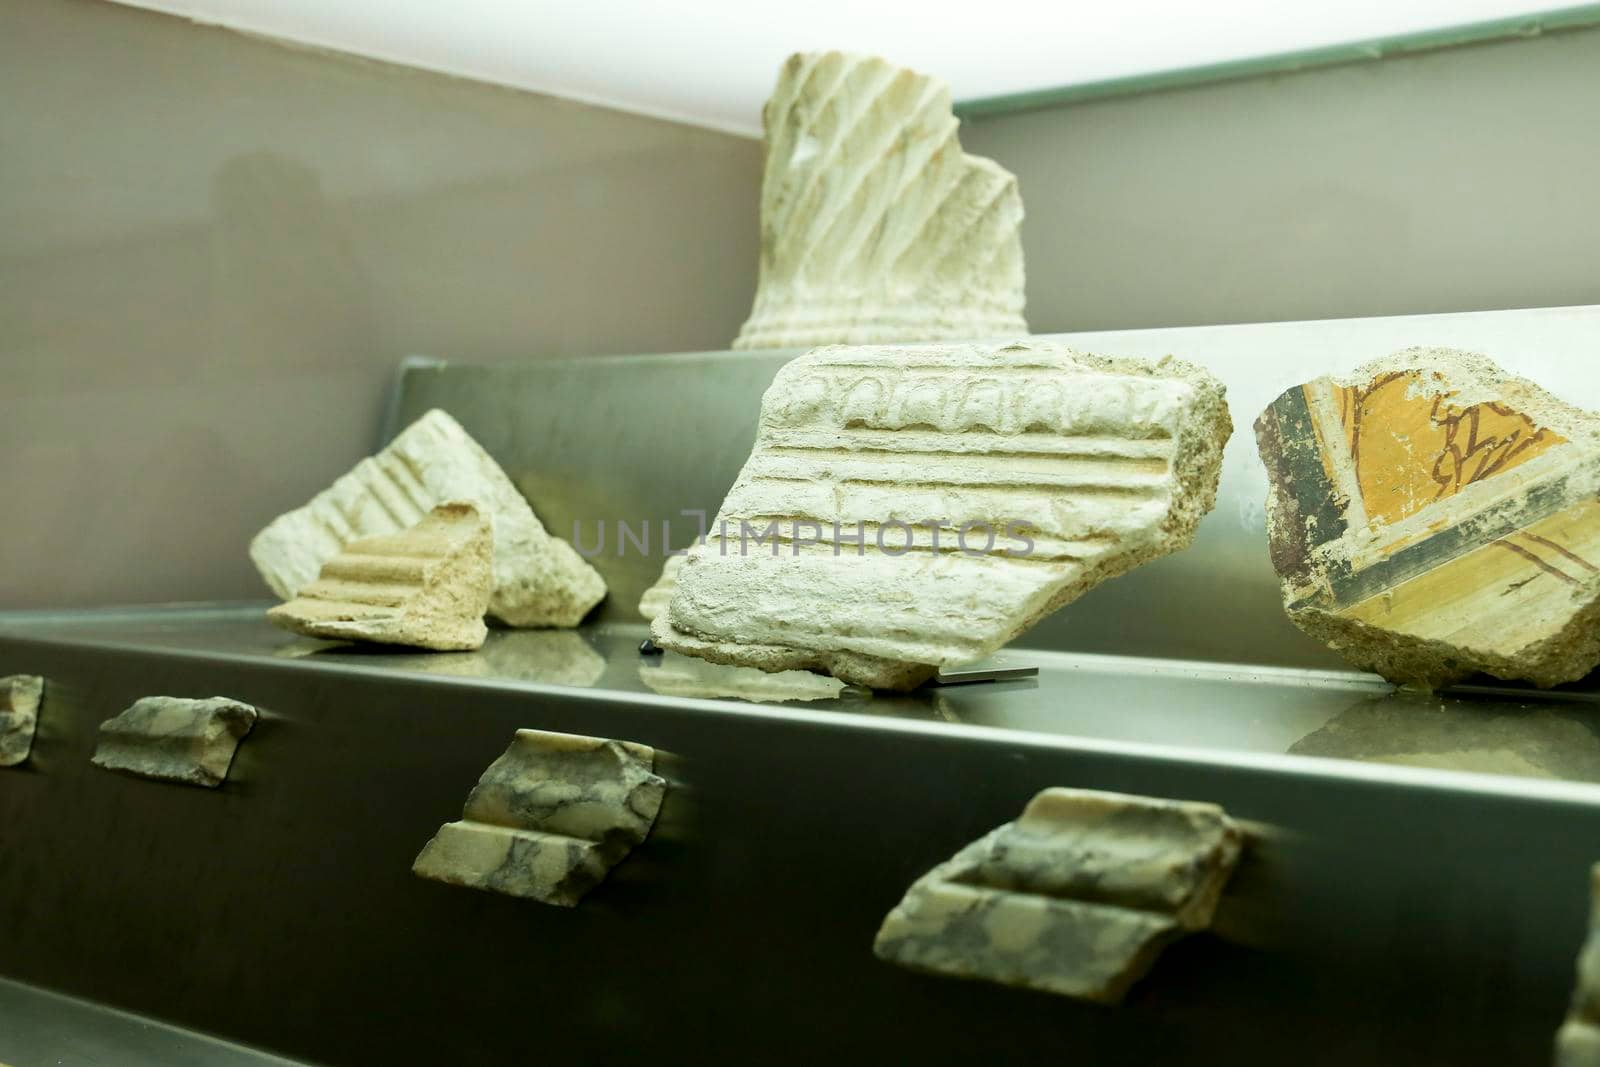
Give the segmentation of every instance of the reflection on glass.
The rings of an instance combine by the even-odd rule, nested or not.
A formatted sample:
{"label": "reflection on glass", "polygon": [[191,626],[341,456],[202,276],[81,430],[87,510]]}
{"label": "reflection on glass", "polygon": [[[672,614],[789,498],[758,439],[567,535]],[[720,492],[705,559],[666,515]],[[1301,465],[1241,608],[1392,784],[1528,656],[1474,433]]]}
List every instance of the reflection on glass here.
{"label": "reflection on glass", "polygon": [[769,673],[755,668],[718,664],[669,652],[656,659],[640,662],[639,677],[648,688],[662,695],[703,698],[728,698],[765,703],[801,702],[838,699],[847,695],[863,695],[870,699],[870,692],[846,685],[835,678],[800,670]]}
{"label": "reflection on glass", "polygon": [[1460,771],[1582,781],[1600,782],[1600,738],[1583,714],[1552,709],[1552,705],[1464,698],[1403,690],[1359,702],[1290,746],[1289,753]]}
{"label": "reflection on glass", "polygon": [[483,647],[473,652],[432,652],[369,644],[333,643],[304,639],[280,647],[274,654],[295,658],[313,655],[337,655],[343,658],[365,657],[386,667],[438,675],[492,678],[581,687],[594,687],[604,673],[605,660],[578,632],[569,630],[491,630]]}

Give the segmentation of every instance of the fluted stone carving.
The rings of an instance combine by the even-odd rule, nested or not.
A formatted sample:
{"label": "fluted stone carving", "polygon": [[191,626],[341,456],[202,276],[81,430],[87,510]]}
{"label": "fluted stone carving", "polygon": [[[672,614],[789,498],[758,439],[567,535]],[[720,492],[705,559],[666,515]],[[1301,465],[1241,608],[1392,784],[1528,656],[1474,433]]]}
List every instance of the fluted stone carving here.
{"label": "fluted stone carving", "polygon": [[756,445],[704,541],[690,548],[667,611],[653,620],[652,635],[659,646],[718,662],[769,670],[817,669],[850,683],[880,688],[910,689],[943,668],[980,659],[1100,582],[1187,545],[1214,502],[1222,449],[1232,429],[1221,385],[1202,369],[1170,359],[1154,363],[1081,354],[1056,343],[1034,341],[1004,346],[828,347],[786,364],[764,397]]}
{"label": "fluted stone carving", "polygon": [[753,311],[733,346],[737,349],[1009,337],[1025,334],[1023,258],[1019,232],[1023,211],[1015,177],[992,161],[962,152],[948,88],[942,82],[878,59],[830,52],[791,55],[763,112],[766,154],[761,203],[761,253],[759,283]]}
{"label": "fluted stone carving", "polygon": [[412,646],[437,650],[468,650],[482,647],[488,631],[482,620],[490,599],[492,538],[488,521],[472,504],[453,502],[437,506],[417,524],[399,533],[354,541],[323,566],[319,578],[305,587],[295,599],[269,610],[268,619],[287,629],[310,636]]}
{"label": "fluted stone carving", "polygon": [[12,675],[0,679],[0,768],[21,765],[30,755],[36,731],[38,713],[44,690],[44,678],[32,675]]}
{"label": "fluted stone carving", "polygon": [[1222,892],[1238,860],[1244,841],[1242,830],[1215,805],[1055,787],[1037,794],[1017,821],[999,827],[917,881],[884,920],[873,947],[879,958],[916,970],[1019,986],[1107,1004],[1118,1004],[1173,939],[1209,927]]}
{"label": "fluted stone carving", "polygon": [[306,505],[277,518],[251,542],[250,555],[267,584],[286,601],[318,577],[321,568],[351,542],[366,537],[399,533],[422,520],[435,505],[452,501],[470,502],[491,518],[493,536],[493,589],[488,613],[514,627],[575,626],[606,593],[604,581],[570,544],[547,533],[527,502],[494,460],[445,411],[434,409],[403,430],[383,451],[365,460]]}
{"label": "fluted stone carving", "polygon": [[255,707],[223,697],[196,699],[154,696],[142,698],[117,716],[100,724],[98,744],[91,761],[99,767],[136,776],[212,788],[225,781],[239,743],[252,729],[259,715]]}
{"label": "fluted stone carving", "polygon": [[1443,349],[1411,349],[1367,365],[1345,378],[1315,380],[1285,392],[1255,423],[1260,452],[1271,480],[1267,515],[1273,555],[1291,620],[1359,665],[1400,683],[1434,688],[1480,672],[1547,686],[1581,678],[1600,663],[1600,416],[1573,407],[1475,354]]}
{"label": "fluted stone carving", "polygon": [[417,857],[412,870],[419,876],[453,885],[497,892],[561,906],[574,906],[646,837],[654,823],[666,791],[666,781],[653,772],[655,750],[638,743],[521,729],[508,749],[485,772],[467,800],[461,821],[445,824]]}

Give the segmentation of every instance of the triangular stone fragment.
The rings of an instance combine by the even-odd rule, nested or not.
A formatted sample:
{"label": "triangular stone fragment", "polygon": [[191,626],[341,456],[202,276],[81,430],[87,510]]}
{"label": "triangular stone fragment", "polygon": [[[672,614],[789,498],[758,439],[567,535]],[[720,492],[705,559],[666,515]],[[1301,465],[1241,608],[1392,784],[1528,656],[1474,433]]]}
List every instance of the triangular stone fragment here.
{"label": "triangular stone fragment", "polygon": [[400,533],[354,541],[324,565],[318,579],[302,589],[296,599],[268,610],[268,618],[281,627],[309,636],[411,646],[439,650],[469,650],[481,647],[488,633],[483,618],[490,599],[492,538],[489,522],[472,504],[455,502],[438,505],[418,524]]}
{"label": "triangular stone fragment", "polygon": [[1480,672],[1547,686],[1584,677],[1600,659],[1600,417],[1570,406],[1476,354],[1440,349],[1412,349],[1364,366],[1347,377],[1318,379],[1285,392],[1256,422],[1258,444],[1270,478],[1268,521],[1273,559],[1282,580],[1286,608],[1293,622],[1362,667],[1399,683],[1435,688]]}
{"label": "triangular stone fragment", "polygon": [[948,87],[938,80],[875,58],[829,52],[791,55],[783,65],[774,92],[764,108],[765,162],[761,199],[761,252],[757,298],[734,348],[762,348],[1006,337],[1024,334],[1024,272],[1020,228],[1024,212],[1015,177],[993,161],[962,152]]}
{"label": "triangular stone fragment", "polygon": [[28,759],[34,740],[39,709],[44,689],[44,678],[31,675],[13,675],[0,679],[0,768],[20,765]]}
{"label": "triangular stone fragment", "polygon": [[1243,847],[1243,831],[1215,805],[1055,787],[1035,795],[1021,817],[973,843],[914,883],[881,925],[873,950],[879,958],[916,970],[1025,987],[1101,1003],[1118,1004],[1173,939],[1208,927]]}
{"label": "triangular stone fragment", "polygon": [[318,576],[322,566],[352,541],[371,536],[396,533],[416,524],[437,504],[453,501],[471,502],[491,519],[494,534],[493,587],[489,613],[513,627],[575,626],[606,595],[604,580],[568,543],[547,533],[527,502],[498,465],[449,414],[435,408],[397,435],[388,447],[362,462],[307,504],[274,520],[251,542],[250,555],[267,584],[283,599],[290,599]]}
{"label": "triangular stone fragment", "polygon": [[848,683],[895,690],[914,687],[943,667],[979,660],[1099,583],[1187,545],[1214,502],[1222,450],[1232,429],[1221,384],[1200,368],[1171,359],[1154,362],[1087,355],[1047,341],[1014,344],[821,348],[786,364],[765,395],[755,447],[703,542],[690,549],[667,611],[654,620],[652,634],[659,646],[718,662],[764,669],[821,669]]}

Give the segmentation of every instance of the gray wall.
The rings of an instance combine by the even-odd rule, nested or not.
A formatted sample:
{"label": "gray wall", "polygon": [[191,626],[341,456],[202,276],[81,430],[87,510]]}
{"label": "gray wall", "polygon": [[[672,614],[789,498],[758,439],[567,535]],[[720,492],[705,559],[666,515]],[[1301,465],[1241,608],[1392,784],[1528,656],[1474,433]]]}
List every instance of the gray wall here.
{"label": "gray wall", "polygon": [[755,260],[760,146],[746,139],[353,59],[310,53],[91,0],[0,0],[0,501],[0,607],[48,606],[266,595],[244,553],[248,538],[276,513],[302,502],[372,447],[394,362],[406,352],[427,352],[467,361],[726,347],[750,308]]}
{"label": "gray wall", "polygon": [[[0,549],[0,608],[263,595],[243,548],[263,522],[318,490],[371,446],[393,362],[410,351],[481,363],[569,355],[723,348],[749,309],[756,259],[759,145],[735,137],[344,57],[310,53],[91,0],[0,0],[0,497],[8,505]],[[1588,32],[979,120],[964,128],[965,144],[1018,172],[1025,200],[1030,322],[1037,332],[1599,302],[1600,32]]]}
{"label": "gray wall", "polygon": [[1556,35],[970,121],[961,132],[967,150],[993,157],[1018,175],[1027,214],[1023,232],[1028,275],[1028,321],[1035,332],[1304,319],[1600,303],[1600,29]]}

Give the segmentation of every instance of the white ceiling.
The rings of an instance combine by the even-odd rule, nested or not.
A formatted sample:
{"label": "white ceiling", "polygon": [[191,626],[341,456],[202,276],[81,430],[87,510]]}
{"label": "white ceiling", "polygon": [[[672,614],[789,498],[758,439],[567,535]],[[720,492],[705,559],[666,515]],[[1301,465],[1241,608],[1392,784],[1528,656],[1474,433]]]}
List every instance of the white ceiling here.
{"label": "white ceiling", "polygon": [[1549,0],[1146,0],[1091,3],[1080,0],[893,0],[889,3],[842,0],[520,0],[120,0],[205,22],[413,66],[748,134],[759,133],[759,111],[784,56],[796,50],[833,49],[877,54],[948,81],[957,100],[1072,85],[1449,27],[1551,9]]}

